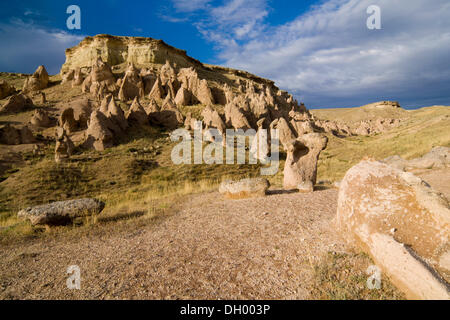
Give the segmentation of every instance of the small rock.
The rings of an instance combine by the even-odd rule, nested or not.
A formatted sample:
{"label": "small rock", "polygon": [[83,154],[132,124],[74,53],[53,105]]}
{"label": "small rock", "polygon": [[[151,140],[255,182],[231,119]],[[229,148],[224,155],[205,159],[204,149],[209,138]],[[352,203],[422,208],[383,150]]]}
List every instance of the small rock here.
{"label": "small rock", "polygon": [[49,204],[32,207],[22,210],[18,212],[18,217],[29,219],[32,225],[40,225],[45,224],[50,225],[67,223],[73,221],[74,218],[88,216],[98,214],[103,210],[105,205],[103,202],[96,199],[91,199],[88,198],[82,199],[63,201],[55,202]]}

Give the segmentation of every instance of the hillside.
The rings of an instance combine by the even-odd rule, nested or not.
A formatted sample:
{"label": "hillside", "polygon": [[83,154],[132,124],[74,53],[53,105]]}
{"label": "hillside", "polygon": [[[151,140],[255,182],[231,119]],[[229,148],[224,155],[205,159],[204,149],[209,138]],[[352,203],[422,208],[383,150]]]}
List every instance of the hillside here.
{"label": "hillside", "polygon": [[[422,156],[437,146],[450,147],[450,107],[436,106],[410,111],[391,101],[376,102],[357,108],[309,110],[289,93],[278,88],[273,81],[239,70],[204,64],[158,39],[98,35],[84,39],[75,47],[66,49],[66,61],[58,75],[48,75],[43,65],[33,75],[0,73],[0,243],[5,248],[0,255],[0,298],[131,298],[204,299],[208,298],[323,299],[396,299],[405,297],[385,279],[382,290],[372,292],[365,287],[365,271],[373,263],[367,255],[354,252],[334,230],[338,191],[336,187],[350,168],[366,157],[380,160],[395,155],[410,159]],[[264,164],[173,164],[172,152],[177,143],[169,138],[176,128],[185,128],[192,134],[195,120],[201,121],[202,129],[215,128],[222,137],[227,129],[242,130],[278,129],[280,136],[280,160],[277,173],[266,177],[271,184],[266,197],[234,200],[224,199],[218,191],[220,182],[258,176]],[[30,206],[81,198],[97,198],[106,204],[99,216],[78,217],[66,225],[34,225],[18,216],[19,211]],[[52,280],[75,251],[80,254],[79,265],[93,272],[85,277],[91,282],[88,290],[72,295],[61,289],[64,272]],[[300,193],[286,187],[284,168],[294,165],[297,160],[302,174],[309,170],[310,192]],[[437,171],[424,169],[419,174],[448,197],[448,166]],[[217,137],[206,136],[201,145],[210,147]],[[313,152],[318,156],[302,163],[299,159]],[[244,152],[247,160],[253,148],[248,145]],[[23,267],[37,272],[23,276]],[[354,271],[354,277],[347,276],[350,269]],[[225,151],[224,143],[218,149]]]}

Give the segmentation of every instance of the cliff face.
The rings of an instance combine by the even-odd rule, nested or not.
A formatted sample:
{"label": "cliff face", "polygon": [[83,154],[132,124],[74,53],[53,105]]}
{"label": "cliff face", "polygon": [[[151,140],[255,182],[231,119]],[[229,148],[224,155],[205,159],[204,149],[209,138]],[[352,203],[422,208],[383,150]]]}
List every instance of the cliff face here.
{"label": "cliff face", "polygon": [[69,70],[77,68],[91,67],[100,58],[105,62],[112,66],[118,65],[131,62],[138,67],[148,67],[154,64],[163,64],[168,60],[179,67],[203,67],[200,62],[188,56],[185,51],[173,47],[168,45],[161,40],[149,38],[102,35],[97,35],[93,37],[87,37],[76,46],[66,50],[66,61],[61,70],[61,74],[66,74]]}

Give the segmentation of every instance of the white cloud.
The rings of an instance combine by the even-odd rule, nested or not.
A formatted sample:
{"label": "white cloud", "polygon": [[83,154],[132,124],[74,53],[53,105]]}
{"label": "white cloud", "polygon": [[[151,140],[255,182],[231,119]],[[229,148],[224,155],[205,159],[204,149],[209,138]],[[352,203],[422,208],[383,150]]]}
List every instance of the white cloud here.
{"label": "white cloud", "polygon": [[179,12],[191,12],[205,8],[205,6],[212,0],[173,0],[173,5],[175,9]]}
{"label": "white cloud", "polygon": [[[450,4],[447,0],[418,0],[400,1],[382,0],[328,0],[314,7],[310,11],[283,25],[274,27],[267,22],[270,11],[266,0],[251,1],[232,0],[221,6],[207,9],[207,18],[197,24],[199,31],[220,50],[218,55],[224,65],[247,70],[256,74],[276,80],[277,85],[294,93],[300,99],[313,106],[334,106],[357,105],[380,99],[394,99],[407,104],[450,103],[450,93],[447,93],[450,81]],[[366,8],[373,3],[381,7],[382,30],[368,30],[366,26],[367,15]]]}
{"label": "white cloud", "polygon": [[8,45],[2,46],[2,52],[0,56],[0,70],[14,72],[32,73],[40,64],[44,65],[50,74],[55,74],[59,72],[61,66],[65,61],[65,49],[73,46],[79,43],[85,37],[70,34],[62,30],[49,30],[30,23],[25,23],[21,19],[10,19],[10,23],[0,23],[0,42]]}

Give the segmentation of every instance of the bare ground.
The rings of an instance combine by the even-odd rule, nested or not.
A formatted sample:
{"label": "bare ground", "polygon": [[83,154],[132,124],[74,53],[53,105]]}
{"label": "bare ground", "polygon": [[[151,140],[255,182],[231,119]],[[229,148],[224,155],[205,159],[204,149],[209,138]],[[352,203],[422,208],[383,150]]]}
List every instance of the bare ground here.
{"label": "bare ground", "polygon": [[[330,251],[342,251],[346,248],[334,229],[333,219],[336,211],[337,190],[330,189],[307,194],[275,194],[262,198],[235,200],[224,200],[217,192],[193,196],[179,208],[176,213],[154,224],[132,232],[116,234],[105,237],[88,237],[62,242],[54,239],[36,240],[26,246],[15,244],[2,248],[0,255],[0,298],[7,299],[229,299],[308,299],[313,276],[313,267],[320,257]],[[69,265],[77,265],[81,268],[82,287],[79,291],[66,289],[66,270]]]}
{"label": "bare ground", "polygon": [[[132,228],[104,234],[89,234],[78,237],[37,239],[29,242],[12,244],[2,247],[0,253],[0,299],[307,299],[316,298],[315,268],[322,263],[325,255],[351,252],[335,229],[334,218],[336,213],[337,189],[327,189],[311,193],[285,193],[273,191],[266,197],[236,200],[226,200],[216,192],[192,195],[181,203],[174,205],[175,211],[171,214],[139,229]],[[449,169],[415,172],[448,198]],[[66,288],[67,268],[71,265],[78,265],[81,270],[81,290],[70,290]],[[342,271],[344,278],[352,273],[352,263],[345,265]],[[383,298],[394,298],[402,296],[395,292]],[[324,297],[330,297],[330,291]]]}

